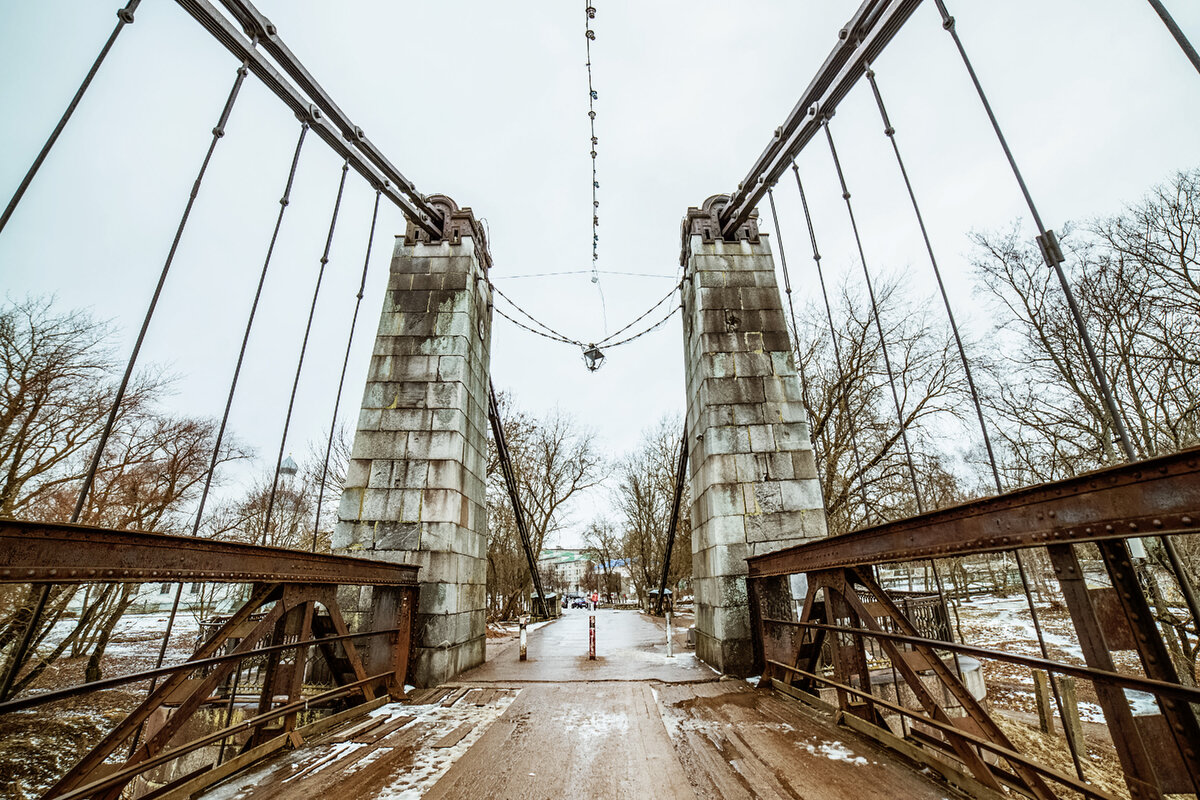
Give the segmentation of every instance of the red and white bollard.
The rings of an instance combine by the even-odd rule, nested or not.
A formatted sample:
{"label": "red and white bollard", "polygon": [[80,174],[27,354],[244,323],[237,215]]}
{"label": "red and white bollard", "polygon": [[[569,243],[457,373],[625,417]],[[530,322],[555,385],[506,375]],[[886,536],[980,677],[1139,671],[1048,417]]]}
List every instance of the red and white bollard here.
{"label": "red and white bollard", "polygon": [[589,660],[596,660],[596,617],[592,614],[589,618]]}
{"label": "red and white bollard", "polygon": [[527,661],[527,625],[528,617],[522,616],[519,622],[519,661]]}

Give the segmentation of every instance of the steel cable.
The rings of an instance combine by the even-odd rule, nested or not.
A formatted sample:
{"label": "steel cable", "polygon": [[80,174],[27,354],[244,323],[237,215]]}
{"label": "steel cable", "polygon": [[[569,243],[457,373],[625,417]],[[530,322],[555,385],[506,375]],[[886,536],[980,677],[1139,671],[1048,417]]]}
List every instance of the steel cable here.
{"label": "steel cable", "polygon": [[118,22],[94,62],[92,66],[55,127],[20,183],[0,217],[0,234],[2,232],[31,183],[73,114],[112,47],[125,26],[134,23],[134,14],[141,0],[130,0],[125,6],[117,11]]}
{"label": "steel cable", "polygon": [[339,408],[358,316],[364,294],[382,190],[377,188],[375,194],[375,200],[361,278],[353,313],[332,416],[328,441],[323,463],[318,495],[314,516],[314,525],[311,552],[315,552],[321,511],[333,441],[335,433]]}
{"label": "steel cable", "polygon": [[1172,16],[1165,7],[1160,0],[1148,0],[1153,9],[1167,28],[1195,69],[1200,73],[1200,55],[1180,28]]}
{"label": "steel cable", "polygon": [[[793,160],[792,167],[800,197],[808,231],[814,260],[826,312],[837,369],[838,384],[844,385],[846,376],[842,374],[842,362],[837,330],[832,315],[831,304],[829,299],[816,237],[811,215],[797,165]],[[859,477],[859,494],[863,506],[864,520],[867,525],[872,524],[872,517],[865,488],[866,474],[862,464],[857,435],[857,426],[851,413],[846,414],[855,466]],[[841,390],[842,397],[846,400],[848,410],[848,390]]]}
{"label": "steel cable", "polygon": [[907,428],[883,329],[877,302],[852,206],[851,198],[830,129],[829,119],[825,118],[823,125],[849,217],[861,264],[872,310],[872,315],[880,340],[881,350],[896,411],[906,459],[918,512],[924,514],[924,505],[919,486],[907,433]]}
{"label": "steel cable", "polygon": [[[888,115],[873,69],[868,67],[866,72],[884,127],[884,132],[891,145],[925,245],[952,332],[977,416],[997,494],[1002,494],[1004,490],[981,402],[956,319],[919,205],[895,137],[895,129]],[[1019,550],[1013,550],[1042,658],[1050,659],[1039,616],[1033,600],[1022,555]],[[1085,779],[1081,761],[1073,738],[1068,736],[1068,746],[1077,775],[1081,780]],[[1050,683],[1060,719],[1066,719],[1056,680]]]}
{"label": "steel cable", "polygon": [[[768,198],[776,237],[778,244],[780,259],[792,328],[792,337],[795,343],[795,350],[794,355],[801,382],[801,399],[807,416],[807,380],[804,370],[803,361],[800,357],[799,348],[799,331],[796,319],[789,274],[786,259],[786,252],[780,227],[772,187],[768,187]],[[821,470],[820,459],[814,447],[814,460],[819,474]]]}
{"label": "steel cable", "polygon": [[256,290],[248,316],[243,337],[214,446],[211,460],[193,525],[192,536],[198,536],[210,487],[219,459],[219,455],[255,318],[285,213],[288,207],[301,152],[309,126],[307,122],[302,122],[283,193],[279,202],[280,206],[264,260]]}
{"label": "steel cable", "polygon": [[[193,185],[131,353],[85,476],[69,522],[78,523],[80,519],[113,428],[139,355],[184,231],[218,141],[224,136],[225,128],[240,90],[248,71],[248,67],[244,62],[240,67],[216,125],[212,130],[212,138]],[[21,667],[33,636],[41,620],[49,595],[50,587],[47,583],[42,589],[36,602],[27,627],[11,657],[8,670],[0,684],[0,700],[6,699]]]}
{"label": "steel cable", "polygon": [[[950,35],[958,51],[1039,232],[1038,243],[1045,261],[1055,272],[1083,346],[1100,394],[1127,460],[1132,462],[1138,459],[1115,401],[1115,396],[1100,363],[1080,308],[1062,267],[1062,257],[1053,232],[1046,229],[989,101],[957,32],[955,18],[949,14],[944,0],[934,0],[942,19],[942,26]],[[1197,599],[1194,588],[1170,537],[1159,538],[1175,580],[1183,596],[1194,624],[1200,628],[1200,603]]]}
{"label": "steel cable", "polygon": [[[287,208],[301,151],[309,126],[307,122],[302,122],[291,165],[267,252],[248,316],[243,338],[230,384],[226,402],[213,447],[212,455],[193,523],[192,536],[198,536],[211,485],[219,459],[220,452],[240,374],[260,299],[284,215]],[[155,668],[161,667],[171,638],[183,589],[184,583],[180,582],[177,587],[158,655]],[[136,751],[143,728],[140,724],[133,737],[129,755]],[[158,678],[153,678],[147,693],[153,692]]]}
{"label": "steel cable", "polygon": [[334,206],[323,253],[320,259],[320,265],[301,347],[285,420],[270,492],[268,499],[263,529],[263,544],[265,545],[269,531],[288,434],[298,387],[323,278],[328,262],[349,167],[348,161],[344,161]]}

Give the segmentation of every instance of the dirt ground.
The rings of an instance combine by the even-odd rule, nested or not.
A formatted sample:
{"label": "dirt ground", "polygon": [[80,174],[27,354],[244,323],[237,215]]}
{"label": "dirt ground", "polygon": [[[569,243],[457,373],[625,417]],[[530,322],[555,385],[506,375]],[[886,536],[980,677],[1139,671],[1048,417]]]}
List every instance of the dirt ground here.
{"label": "dirt ground", "polygon": [[[0,762],[4,767],[0,783],[0,796],[14,800],[31,800],[38,797],[85,752],[92,747],[144,699],[149,682],[144,682],[0,716]],[[117,627],[107,649],[103,665],[103,678],[154,669],[168,618],[166,613],[127,616]],[[83,683],[87,658],[61,658],[45,670],[31,693]],[[167,665],[184,661],[194,651],[196,627],[193,620],[180,614],[164,660]]]}

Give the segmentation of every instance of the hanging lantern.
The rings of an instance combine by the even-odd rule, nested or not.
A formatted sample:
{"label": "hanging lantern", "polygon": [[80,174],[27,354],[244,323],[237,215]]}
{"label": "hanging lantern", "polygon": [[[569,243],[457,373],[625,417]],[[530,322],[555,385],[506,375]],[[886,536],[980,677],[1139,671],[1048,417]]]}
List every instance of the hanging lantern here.
{"label": "hanging lantern", "polygon": [[593,372],[599,369],[605,359],[603,352],[593,343],[588,345],[583,354],[583,359],[588,370]]}

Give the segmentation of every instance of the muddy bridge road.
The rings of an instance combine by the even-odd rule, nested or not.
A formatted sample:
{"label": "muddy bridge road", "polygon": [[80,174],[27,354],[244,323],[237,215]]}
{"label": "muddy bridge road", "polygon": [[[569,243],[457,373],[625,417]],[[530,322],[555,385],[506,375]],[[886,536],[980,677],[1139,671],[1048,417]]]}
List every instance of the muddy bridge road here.
{"label": "muddy bridge road", "polygon": [[694,657],[677,635],[674,658],[667,656],[663,624],[636,611],[597,610],[597,660],[588,661],[588,611],[579,610],[529,632],[527,661],[519,662],[516,641],[490,642],[487,663],[438,688],[413,691],[409,702],[384,705],[202,794],[202,798],[229,800],[302,797],[347,800],[351,798],[747,798],[845,800],[877,798],[946,798],[953,790],[914,770],[912,765],[788,697],[719,676]]}

